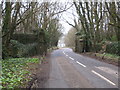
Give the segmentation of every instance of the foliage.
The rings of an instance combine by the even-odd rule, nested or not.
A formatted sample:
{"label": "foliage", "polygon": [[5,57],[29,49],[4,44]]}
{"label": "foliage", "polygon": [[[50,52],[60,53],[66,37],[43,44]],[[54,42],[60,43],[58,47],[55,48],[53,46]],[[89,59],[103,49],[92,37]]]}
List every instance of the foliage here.
{"label": "foliage", "polygon": [[115,62],[119,62],[118,61],[120,57],[120,56],[114,54],[104,53],[105,54],[96,53],[97,56],[106,58],[107,59],[114,60]]}
{"label": "foliage", "polygon": [[31,43],[33,44],[29,44],[22,46],[24,47],[21,47],[20,51],[22,52],[19,54],[17,54],[22,56],[20,57],[25,56],[32,56],[38,54],[38,48],[37,50],[38,44],[39,43]]}
{"label": "foliage", "polygon": [[13,88],[21,86],[21,87],[24,86],[24,83],[29,81],[31,78],[27,79],[29,78],[26,78],[26,76],[30,76],[32,74],[26,69],[24,69],[28,67],[28,63],[38,63],[39,61],[39,59],[37,58],[10,58],[12,59],[7,59],[2,61],[2,75],[0,77],[0,81],[2,81],[2,88]]}
{"label": "foliage", "polygon": [[9,55],[9,53],[7,48],[4,47],[6,46],[2,44],[2,58],[10,56]]}
{"label": "foliage", "polygon": [[115,54],[119,55],[119,51],[120,43],[116,42],[113,42],[109,44],[106,46],[106,52],[108,53]]}
{"label": "foliage", "polygon": [[115,35],[111,37],[111,41],[117,41],[117,35],[116,37]]}
{"label": "foliage", "polygon": [[100,43],[98,43],[94,46],[93,51],[95,47],[95,51],[98,52],[102,49],[102,44]]}
{"label": "foliage", "polygon": [[[79,26],[80,23],[82,25],[82,29],[84,32],[85,33],[81,33],[81,34],[85,34],[84,40],[85,44],[84,46],[85,46],[84,48],[86,52],[88,51],[92,51],[91,49],[95,50],[96,52],[101,48],[99,44],[100,43],[104,40],[113,41],[120,41],[120,29],[119,25],[120,21],[119,12],[118,14],[119,10],[119,9],[116,8],[119,6],[119,2],[110,2],[112,3],[104,2],[106,3],[98,2],[94,2],[88,3],[90,2],[86,2],[82,1],[84,2],[73,2],[73,6],[74,4],[76,11],[76,15],[77,13],[78,17],[75,21],[74,19],[74,25],[70,23],[67,23],[70,25],[76,28],[79,33],[81,30],[81,28],[77,26]],[[116,51],[114,46],[113,46],[115,54],[116,54]],[[77,33],[78,37],[80,34],[78,33]],[[80,45],[76,46],[77,47]],[[90,47],[93,46],[92,48]],[[113,52],[112,50],[111,52]],[[98,47],[98,50],[97,49]]]}
{"label": "foliage", "polygon": [[[39,51],[43,54],[49,45],[54,46],[58,46],[56,45],[59,39],[59,32],[58,32],[61,26],[59,22],[59,14],[67,10],[69,8],[65,5],[63,6],[62,4],[54,2],[42,2],[44,1],[36,2],[7,2],[4,0],[2,0],[1,6],[2,10],[2,12],[1,10],[3,18],[2,23],[3,23],[2,32],[2,40],[3,40],[2,44],[4,47],[3,54],[4,52],[3,58],[9,57],[11,52],[8,50],[9,46],[11,50],[12,48],[10,46],[10,40],[14,38],[14,34],[18,34],[16,39],[14,40],[18,40],[21,43],[25,44],[32,43],[34,43],[34,45],[32,44],[30,45],[34,48],[36,54],[36,46],[38,46],[38,44],[36,44],[36,42],[38,39],[41,40],[41,38],[36,37],[36,32],[38,35],[37,31],[42,28],[45,31],[47,31],[49,36],[50,36],[48,40],[45,39],[47,39],[46,37],[48,36],[43,37],[45,43],[46,41],[48,45],[45,44],[39,45],[41,47],[46,49],[40,50]],[[18,48],[17,48],[13,46],[14,51],[17,51],[13,53],[12,52],[12,56],[16,57],[18,56],[13,54],[18,53],[17,52]],[[25,55],[30,53],[30,54],[34,51],[29,51],[34,49],[29,49],[31,48],[29,47],[27,51],[24,51],[29,53],[25,53]],[[27,37],[23,35],[22,36],[24,37],[20,38],[19,39],[20,34],[26,34],[29,36]],[[29,34],[34,34],[35,38],[28,38],[32,36]],[[27,47],[26,45],[25,47]]]}
{"label": "foliage", "polygon": [[12,51],[11,49],[12,53],[11,51],[13,57],[16,56],[17,57],[30,56],[37,54],[37,48],[38,44],[36,43],[28,44],[26,45],[19,42],[15,40],[11,40],[12,48],[11,46]]}
{"label": "foliage", "polygon": [[105,56],[107,56],[111,58],[115,58],[119,59],[120,57],[120,56],[113,54],[106,53]]}
{"label": "foliage", "polygon": [[76,36],[75,38],[76,29],[75,28],[71,28],[67,34],[66,36],[65,34],[65,40],[64,38],[65,42],[65,45],[68,47],[75,47],[75,42]]}
{"label": "foliage", "polygon": [[19,53],[21,52],[19,52],[21,49],[21,47],[24,47],[24,44],[20,43],[19,42],[15,40],[12,40],[10,41],[11,45],[10,47],[11,51],[11,56],[13,57],[17,57],[18,55],[18,58],[20,54]]}
{"label": "foliage", "polygon": [[[27,34],[21,33],[23,34],[13,34],[12,40],[16,40],[21,43],[24,44],[28,44],[33,43],[38,41],[38,38],[36,34]],[[36,29],[36,31],[37,31],[37,30]]]}
{"label": "foliage", "polygon": [[56,46],[57,46],[58,41],[61,35],[62,35],[61,30],[62,30],[62,26],[58,21],[60,20],[58,18],[54,18],[50,20],[50,24],[48,28],[45,28],[48,30],[45,31],[46,39],[47,43],[49,47]]}

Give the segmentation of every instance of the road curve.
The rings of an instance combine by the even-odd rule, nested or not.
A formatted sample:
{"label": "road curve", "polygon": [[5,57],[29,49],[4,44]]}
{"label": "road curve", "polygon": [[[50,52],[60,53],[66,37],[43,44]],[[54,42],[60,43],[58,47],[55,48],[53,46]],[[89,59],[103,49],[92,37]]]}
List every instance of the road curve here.
{"label": "road curve", "polygon": [[51,53],[50,59],[51,61],[49,79],[46,83],[45,86],[45,88],[118,88],[118,67],[113,65],[102,62],[99,61],[85,56],[83,56],[72,51],[72,49],[66,48],[62,48],[57,50],[56,50]]}

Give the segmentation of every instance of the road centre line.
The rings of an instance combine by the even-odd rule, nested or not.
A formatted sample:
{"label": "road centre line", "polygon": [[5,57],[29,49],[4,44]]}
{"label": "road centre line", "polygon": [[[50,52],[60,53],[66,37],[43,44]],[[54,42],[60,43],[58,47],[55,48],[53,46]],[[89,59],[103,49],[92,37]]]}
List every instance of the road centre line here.
{"label": "road centre line", "polygon": [[72,60],[75,60],[71,57],[68,57]]}
{"label": "road centre line", "polygon": [[64,54],[65,54],[64,50],[63,53]]}
{"label": "road centre line", "polygon": [[64,52],[63,50],[63,55],[64,53],[67,57],[68,55]]}
{"label": "road centre line", "polygon": [[66,56],[68,56],[67,53]]}
{"label": "road centre line", "polygon": [[84,67],[87,67],[85,65],[77,61],[75,62]]}
{"label": "road centre line", "polygon": [[[75,60],[71,57],[68,57],[72,60]],[[65,54],[64,50],[63,53],[64,54],[67,56],[69,55]]]}
{"label": "road centre line", "polygon": [[63,52],[64,54],[64,51]]}
{"label": "road centre line", "polygon": [[92,72],[106,81],[115,86],[116,84],[106,78],[93,70],[92,71]]}

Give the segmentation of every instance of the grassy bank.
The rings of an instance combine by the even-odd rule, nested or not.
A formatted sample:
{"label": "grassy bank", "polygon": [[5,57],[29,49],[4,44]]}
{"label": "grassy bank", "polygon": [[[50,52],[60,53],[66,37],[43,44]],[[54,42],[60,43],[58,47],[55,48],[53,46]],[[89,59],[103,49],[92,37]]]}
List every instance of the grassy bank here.
{"label": "grassy bank", "polygon": [[98,53],[89,52],[85,53],[80,53],[83,55],[88,56],[92,58],[95,58],[97,60],[103,61],[107,63],[112,64],[118,66],[118,62],[120,61],[120,56],[119,56],[115,54],[103,53]]}
{"label": "grassy bank", "polygon": [[120,58],[120,56],[114,54],[104,53],[105,54],[96,53],[96,56],[101,57],[103,59],[107,59],[111,60],[115,62],[119,62],[118,61]]}

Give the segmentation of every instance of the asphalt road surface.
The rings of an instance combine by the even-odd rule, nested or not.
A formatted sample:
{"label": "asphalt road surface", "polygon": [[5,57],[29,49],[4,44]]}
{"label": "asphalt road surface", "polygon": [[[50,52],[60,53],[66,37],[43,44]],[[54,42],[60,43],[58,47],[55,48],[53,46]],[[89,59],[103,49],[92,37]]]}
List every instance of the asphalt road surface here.
{"label": "asphalt road surface", "polygon": [[99,61],[85,56],[80,55],[73,52],[72,49],[66,48],[61,48],[63,49],[59,49],[52,52],[50,58],[51,62],[50,69],[49,80],[46,82],[45,87],[48,88],[118,88],[118,67],[113,65],[102,62]]}

